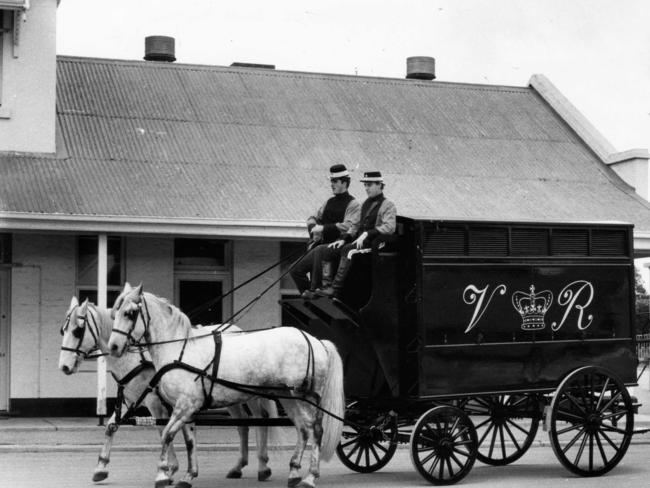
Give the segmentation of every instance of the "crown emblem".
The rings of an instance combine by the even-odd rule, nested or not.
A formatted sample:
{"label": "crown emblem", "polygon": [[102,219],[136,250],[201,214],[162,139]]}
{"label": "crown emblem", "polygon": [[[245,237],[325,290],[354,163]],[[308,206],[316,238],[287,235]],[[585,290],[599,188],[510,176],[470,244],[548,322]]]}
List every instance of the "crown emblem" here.
{"label": "crown emblem", "polygon": [[515,292],[512,296],[512,302],[514,307],[522,317],[523,321],[521,326],[523,330],[532,331],[541,330],[545,328],[544,317],[547,311],[550,307],[553,301],[553,294],[547,290],[537,293],[536,294],[534,285],[531,285],[529,294],[519,291]]}

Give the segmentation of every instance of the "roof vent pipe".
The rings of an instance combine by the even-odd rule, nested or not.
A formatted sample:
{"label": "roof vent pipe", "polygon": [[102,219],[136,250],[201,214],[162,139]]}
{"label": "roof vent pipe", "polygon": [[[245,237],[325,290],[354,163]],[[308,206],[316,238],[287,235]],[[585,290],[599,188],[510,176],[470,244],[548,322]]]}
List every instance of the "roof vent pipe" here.
{"label": "roof vent pipe", "polygon": [[436,78],[435,73],[435,60],[433,57],[421,56],[407,57],[407,73],[406,78],[409,79],[428,80],[432,80]]}
{"label": "roof vent pipe", "polygon": [[175,38],[166,36],[154,35],[145,37],[145,54],[144,59],[148,61],[157,61],[172,62],[176,60],[175,53]]}

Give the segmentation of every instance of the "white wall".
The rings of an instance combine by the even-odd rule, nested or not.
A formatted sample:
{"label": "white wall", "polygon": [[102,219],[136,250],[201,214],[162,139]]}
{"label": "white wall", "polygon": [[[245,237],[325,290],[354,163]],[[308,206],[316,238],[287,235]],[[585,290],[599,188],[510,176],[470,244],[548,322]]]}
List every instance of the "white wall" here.
{"label": "white wall", "polygon": [[[280,242],[252,241],[233,241],[233,286],[236,286],[273,264],[277,263],[280,259]],[[248,313],[235,319],[238,326],[245,330],[264,328],[280,325],[281,311],[278,301],[280,296],[280,287],[278,282],[262,297]],[[260,293],[280,276],[280,269],[276,267],[256,280],[237,291],[233,301],[233,312],[237,311]]]}
{"label": "white wall", "polygon": [[14,234],[12,246],[13,259],[11,297],[11,358],[10,398],[58,397],[63,396],[93,396],[94,391],[79,387],[79,381],[73,377],[67,377],[58,371],[58,360],[61,341],[59,331],[71,298],[75,292],[75,236],[65,236],[30,234]]}
{"label": "white wall", "polygon": [[18,50],[13,49],[12,32],[3,33],[2,66],[0,120],[0,151],[12,151],[46,153],[55,153],[55,101],[56,79],[56,16],[57,0],[32,0],[24,22],[20,26],[20,36]]}
{"label": "white wall", "polygon": [[125,280],[135,286],[142,282],[144,290],[173,302],[174,298],[173,275],[173,238],[155,238],[127,237],[126,242],[126,263],[127,267]]}

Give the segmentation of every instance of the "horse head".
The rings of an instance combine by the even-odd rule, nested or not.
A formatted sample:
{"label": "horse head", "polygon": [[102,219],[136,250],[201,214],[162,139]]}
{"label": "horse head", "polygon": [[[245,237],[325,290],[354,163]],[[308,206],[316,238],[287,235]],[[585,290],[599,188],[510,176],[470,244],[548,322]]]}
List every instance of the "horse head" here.
{"label": "horse head", "polygon": [[98,343],[97,332],[91,328],[88,324],[89,303],[87,299],[80,305],[76,297],[72,297],[65,321],[61,329],[62,341],[59,363],[59,369],[68,375],[75,373],[82,361],[98,348]]}
{"label": "horse head", "polygon": [[[108,346],[111,355],[117,357],[121,357],[127,349],[127,346],[139,343],[146,333],[145,324],[143,320],[138,321],[143,301],[143,286],[141,284],[134,288],[127,282],[122,292],[115,301],[111,313],[113,320],[113,328],[109,339]],[[138,336],[141,339],[136,340],[134,336]]]}

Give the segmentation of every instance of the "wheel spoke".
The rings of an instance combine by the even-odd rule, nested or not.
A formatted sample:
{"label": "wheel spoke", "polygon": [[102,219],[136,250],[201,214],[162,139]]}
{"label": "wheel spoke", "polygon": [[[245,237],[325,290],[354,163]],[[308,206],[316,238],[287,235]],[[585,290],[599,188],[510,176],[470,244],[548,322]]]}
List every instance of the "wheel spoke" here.
{"label": "wheel spoke", "polygon": [[580,437],[584,435],[584,428],[581,428],[580,430],[569,443],[568,442],[562,450],[563,453],[566,453],[575,443]]}
{"label": "wheel spoke", "polygon": [[495,424],[491,423],[488,428],[484,431],[482,435],[478,440],[478,444],[480,445],[482,444],[489,433],[495,426]]}
{"label": "wheel spoke", "polygon": [[557,432],[558,436],[577,429],[582,429],[584,428],[584,424],[574,424],[558,431]]}
{"label": "wheel spoke", "polygon": [[601,403],[604,398],[610,382],[610,378],[608,377],[607,377],[604,384],[599,396],[599,399],[596,406],[596,410],[599,410],[600,408]]}
{"label": "wheel spoke", "polygon": [[375,448],[375,445],[371,444],[369,447],[370,451],[371,451],[375,458],[375,462],[379,461],[381,458],[377,452]]}
{"label": "wheel spoke", "polygon": [[464,451],[457,448],[458,447],[454,447],[452,448],[453,452],[454,452],[465,457],[469,457],[470,455],[468,451]]}
{"label": "wheel spoke", "polygon": [[583,415],[587,415],[584,409],[573,396],[569,392],[565,392],[565,397],[580,411]]}
{"label": "wheel spoke", "polygon": [[388,451],[388,449],[383,446],[379,443],[377,442],[375,442],[373,443],[374,447],[379,448],[383,453],[387,453]]}
{"label": "wheel spoke", "polygon": [[453,477],[453,470],[450,459],[448,457],[445,461],[449,474],[450,477]]}
{"label": "wheel spoke", "polygon": [[507,424],[509,424],[520,431],[522,433],[527,436],[528,435],[529,435],[532,429],[528,430],[525,429],[511,419],[506,419]]}
{"label": "wheel spoke", "polygon": [[563,410],[558,409],[557,413],[559,418],[560,417],[564,420],[573,419],[581,422],[586,415],[585,413],[584,416],[580,416],[576,414]]}
{"label": "wheel spoke", "polygon": [[490,457],[491,458],[493,453],[494,447],[496,442],[497,428],[495,428],[492,435],[489,452],[488,457]]}
{"label": "wheel spoke", "polygon": [[625,430],[613,427],[601,425],[600,430],[619,434],[624,435],[628,434]]}
{"label": "wheel spoke", "polygon": [[615,396],[614,394],[611,399],[608,402],[600,411],[601,412],[609,410],[609,407],[615,402],[622,396],[622,391],[618,391]]}
{"label": "wheel spoke", "polygon": [[599,430],[600,433],[605,439],[608,443],[614,450],[618,452],[620,449],[620,447],[612,441],[608,435],[602,429]]}
{"label": "wheel spoke", "polygon": [[491,422],[492,420],[489,416],[487,419],[480,423],[475,425],[475,427],[477,430],[484,426],[485,425]]}
{"label": "wheel spoke", "polygon": [[356,437],[349,441],[345,443],[341,443],[341,447],[343,448],[347,447],[352,444],[360,442],[359,441],[359,436],[356,436]]}
{"label": "wheel spoke", "polygon": [[[505,422],[504,427],[509,436],[511,440],[514,444],[517,450],[520,450],[520,446],[512,432],[509,427],[507,423],[506,424]],[[504,456],[505,458],[505,454],[504,452]]]}
{"label": "wheel spoke", "polygon": [[576,452],[576,456],[574,460],[574,465],[578,466],[579,464],[580,458],[582,457],[588,436],[584,435],[577,453]]}
{"label": "wheel spoke", "polygon": [[[428,471],[432,477],[433,476],[435,475],[433,474],[437,466],[440,461],[440,457],[436,457],[434,461],[428,470]],[[422,464],[426,464],[427,463],[423,461]]]}
{"label": "wheel spoke", "polygon": [[464,465],[452,452],[449,457],[457,464],[460,469],[462,469]]}
{"label": "wheel spoke", "polygon": [[607,465],[608,461],[607,457],[605,452],[598,432],[596,432],[595,439],[596,437],[596,442],[599,449],[600,454],[604,464]]}

